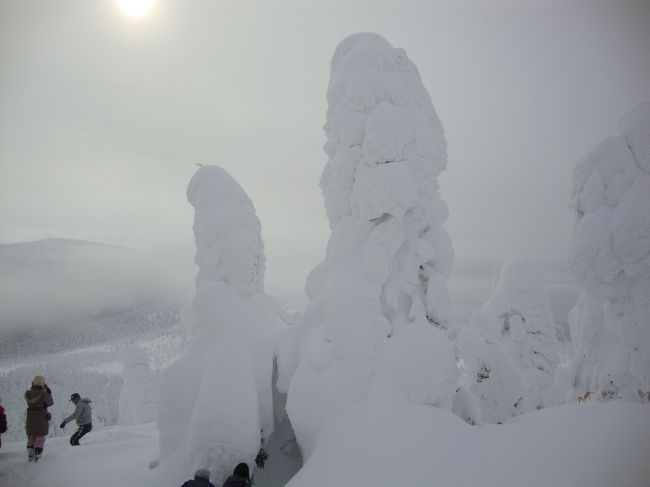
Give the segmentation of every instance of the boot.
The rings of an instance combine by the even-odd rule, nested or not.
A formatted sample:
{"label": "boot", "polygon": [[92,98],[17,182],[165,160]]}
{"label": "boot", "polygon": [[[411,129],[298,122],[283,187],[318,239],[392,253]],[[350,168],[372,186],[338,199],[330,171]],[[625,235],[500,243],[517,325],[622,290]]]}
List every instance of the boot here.
{"label": "boot", "polygon": [[28,462],[34,462],[35,460],[35,449],[32,447],[27,447],[28,455]]}
{"label": "boot", "polygon": [[43,448],[38,448],[38,447],[34,449],[34,462],[38,461],[40,458],[42,454],[43,450]]}

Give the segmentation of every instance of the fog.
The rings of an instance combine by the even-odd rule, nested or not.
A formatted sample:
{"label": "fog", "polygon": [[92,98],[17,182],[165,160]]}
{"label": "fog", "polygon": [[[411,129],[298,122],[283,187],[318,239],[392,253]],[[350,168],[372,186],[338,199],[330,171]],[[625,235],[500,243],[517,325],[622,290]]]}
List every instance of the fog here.
{"label": "fog", "polygon": [[[0,243],[58,237],[100,241],[141,249],[150,259],[142,278],[157,270],[174,280],[172,268],[193,275],[192,211],[185,199],[185,188],[198,163],[222,165],[251,196],[261,220],[268,259],[267,288],[272,293],[299,292],[310,269],[322,259],[329,232],[318,182],[326,158],[322,150],[330,56],[341,39],[354,32],[375,31],[406,51],[418,68],[444,126],[448,143],[448,169],[441,177],[441,192],[451,211],[447,226],[459,259],[521,257],[564,262],[572,224],[567,206],[571,172],[577,159],[614,130],[619,118],[635,105],[650,98],[650,3],[644,0],[498,1],[297,0],[267,1],[159,0],[150,18],[135,22],[119,14],[114,2],[2,0],[0,10]],[[90,294],[83,286],[64,289],[35,283],[30,270],[16,271],[10,283],[2,276],[3,300],[29,304],[31,292],[39,296],[37,310],[45,320],[57,303],[82,302],[92,309],[93,295],[114,294],[118,302],[126,292],[111,281],[111,273],[135,271],[106,261],[91,272],[100,286]],[[178,249],[160,254],[147,248]]]}
{"label": "fog", "polygon": [[0,244],[0,331],[15,330],[35,330],[41,328],[75,327],[107,314],[128,310],[148,305],[164,305],[181,306],[190,299],[193,288],[191,269],[179,264],[179,259],[164,259],[167,253],[177,254],[176,249],[158,249],[154,251],[145,251],[73,240],[53,239],[24,244]]}

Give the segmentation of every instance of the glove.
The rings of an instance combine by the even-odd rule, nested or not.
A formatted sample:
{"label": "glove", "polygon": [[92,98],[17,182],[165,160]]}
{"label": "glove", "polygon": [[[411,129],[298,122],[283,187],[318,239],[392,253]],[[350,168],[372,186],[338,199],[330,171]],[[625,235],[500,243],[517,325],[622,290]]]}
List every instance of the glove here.
{"label": "glove", "polygon": [[66,423],[65,421],[63,422],[58,426],[63,429],[65,427]]}

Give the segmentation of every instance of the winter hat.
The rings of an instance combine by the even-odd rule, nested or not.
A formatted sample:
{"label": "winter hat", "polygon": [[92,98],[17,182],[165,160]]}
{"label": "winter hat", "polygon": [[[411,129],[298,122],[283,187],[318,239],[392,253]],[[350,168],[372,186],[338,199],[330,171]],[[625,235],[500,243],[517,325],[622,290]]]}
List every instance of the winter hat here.
{"label": "winter hat", "polygon": [[209,480],[210,476],[210,474],[209,470],[205,469],[199,469],[195,472],[194,479],[196,480],[200,479]]}
{"label": "winter hat", "polygon": [[45,385],[45,380],[43,376],[39,375],[38,375],[33,378],[32,383],[33,386],[37,386],[44,387]]}
{"label": "winter hat", "polygon": [[80,394],[75,392],[76,393],[71,394],[69,401],[73,401],[75,399],[79,399],[81,398]]}
{"label": "winter hat", "polygon": [[249,480],[249,469],[247,464],[245,463],[240,463],[235,467],[234,471],[234,474]]}

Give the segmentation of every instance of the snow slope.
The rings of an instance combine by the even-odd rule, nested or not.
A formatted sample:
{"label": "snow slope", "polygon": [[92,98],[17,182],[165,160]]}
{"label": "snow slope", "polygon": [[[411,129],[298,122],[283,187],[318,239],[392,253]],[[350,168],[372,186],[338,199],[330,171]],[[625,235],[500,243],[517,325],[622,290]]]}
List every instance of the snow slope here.
{"label": "snow slope", "polygon": [[447,410],[412,404],[376,404],[362,403],[352,406],[323,429],[317,445],[305,465],[287,486],[296,487],[368,486],[391,487],[402,485],[426,487],[610,487],[614,486],[647,487],[650,474],[650,405],[616,401],[603,404],[597,403],[554,407],[520,416],[503,425],[469,426]]}

